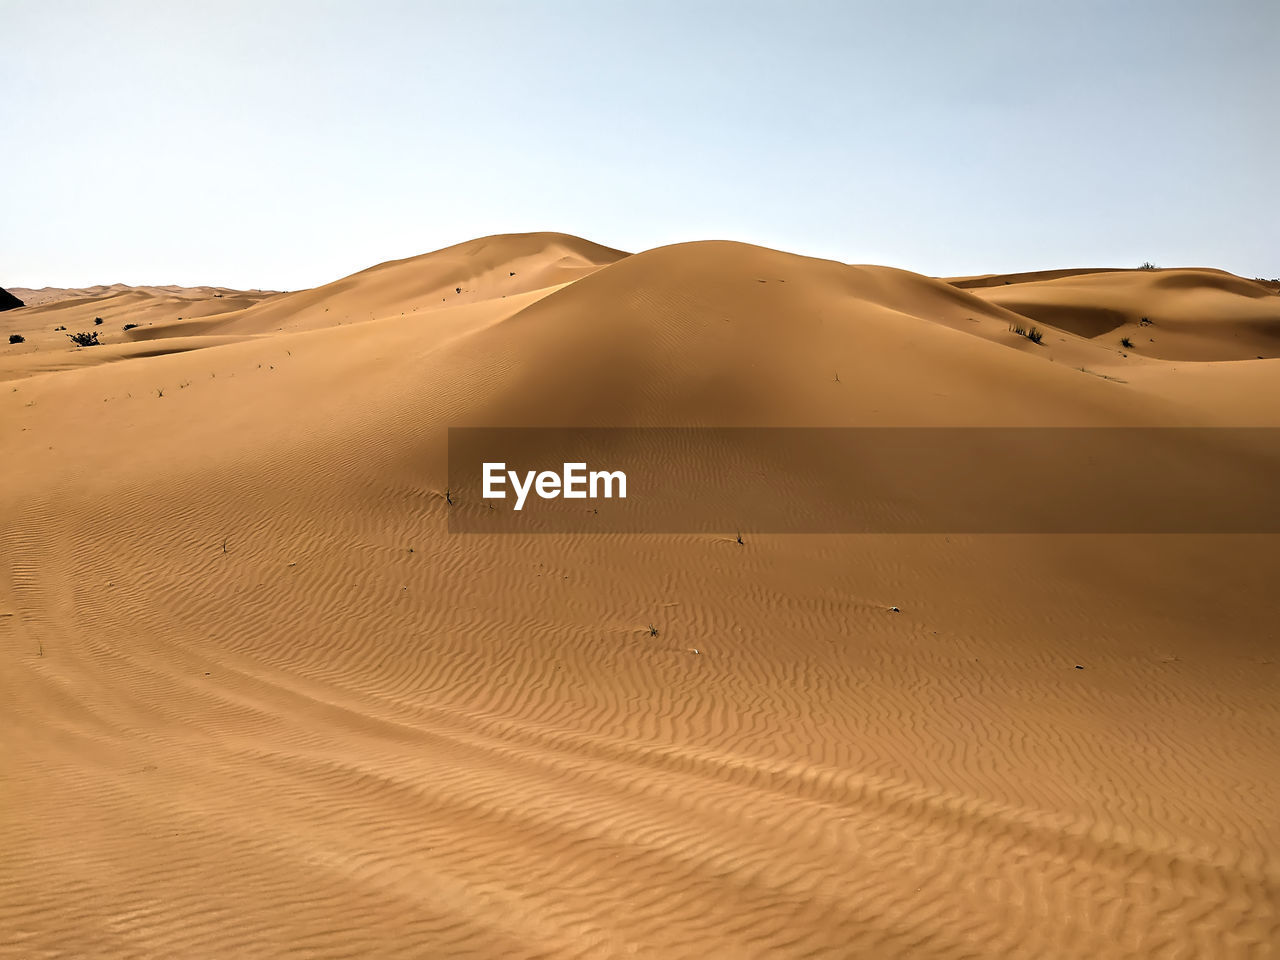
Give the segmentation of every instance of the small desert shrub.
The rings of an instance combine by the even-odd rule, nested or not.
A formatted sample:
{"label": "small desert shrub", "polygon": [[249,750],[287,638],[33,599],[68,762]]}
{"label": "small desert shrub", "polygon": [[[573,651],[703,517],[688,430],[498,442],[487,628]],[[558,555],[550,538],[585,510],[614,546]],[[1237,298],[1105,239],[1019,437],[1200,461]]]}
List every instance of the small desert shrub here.
{"label": "small desert shrub", "polygon": [[98,338],[99,334],[96,332],[78,332],[74,334],[68,334],[68,337],[78,346],[84,347],[100,345]]}
{"label": "small desert shrub", "polygon": [[19,344],[25,342],[25,337],[19,334],[14,333],[9,336],[9,344]]}
{"label": "small desert shrub", "polygon": [[1009,328],[1016,334],[1024,337],[1034,343],[1039,344],[1042,342],[1043,334],[1038,328],[1033,325],[1029,327],[1025,326],[1019,321]]}
{"label": "small desert shrub", "polygon": [[1138,269],[1146,271],[1152,271],[1160,269],[1154,264],[1149,261],[1144,261]]}
{"label": "small desert shrub", "polygon": [[123,326],[123,330],[127,331],[138,327],[138,324],[134,323],[128,323]]}
{"label": "small desert shrub", "polygon": [[101,317],[95,317],[94,322],[95,325],[102,325],[104,322]]}
{"label": "small desert shrub", "polygon": [[659,635],[659,631],[657,627],[652,624],[648,624],[648,630],[650,637],[655,637]]}
{"label": "small desert shrub", "polygon": [[1126,336],[1122,338],[1121,343],[1122,347],[1127,349],[1132,348],[1133,345],[1131,339]]}

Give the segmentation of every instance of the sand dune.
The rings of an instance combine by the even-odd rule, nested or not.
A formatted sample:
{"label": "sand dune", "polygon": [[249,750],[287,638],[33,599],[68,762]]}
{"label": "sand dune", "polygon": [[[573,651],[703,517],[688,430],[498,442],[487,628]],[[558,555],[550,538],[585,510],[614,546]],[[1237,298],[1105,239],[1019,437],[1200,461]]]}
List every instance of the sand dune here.
{"label": "sand dune", "polygon": [[1116,272],[1119,268],[1069,268],[1056,270],[1023,272],[1000,274],[988,274],[964,277],[954,277],[946,278],[948,283],[962,289],[971,289],[1031,282],[1039,282],[1068,277],[1101,273]]}
{"label": "sand dune", "polygon": [[1280,357],[1280,292],[1271,285],[1214,270],[1171,269],[1167,270],[1092,273],[984,287],[974,291],[981,297],[1040,322],[1089,338],[1118,345],[1125,336],[1132,342],[1131,351],[1139,355],[1174,360],[1235,360]]}
{"label": "sand dune", "polygon": [[[243,309],[277,294],[260,291],[236,291],[220,288],[133,288],[119,286],[98,288],[98,292],[70,291],[76,295],[32,304],[9,312],[0,326],[5,341],[16,332],[26,341],[0,355],[0,377],[7,379],[60,370],[122,357],[152,355],[154,351],[144,348],[132,349],[130,345],[151,337],[153,329],[166,330],[170,323]],[[74,349],[69,336],[78,332],[97,333],[101,347],[86,352]]]}
{"label": "sand dune", "polygon": [[[385,263],[321,287],[275,297],[246,310],[189,324],[204,332],[267,333],[319,328],[415,312],[426,313],[446,307],[506,298],[571,282],[626,255],[616,250],[561,234],[525,234],[475,240],[418,257]],[[176,325],[163,332],[173,334]]]}
{"label": "sand dune", "polygon": [[[444,434],[455,425],[1280,426],[1276,368],[1274,341],[1280,297],[1213,271],[1119,271],[969,285],[724,242],[681,244],[628,255],[559,233],[488,237],[368,270],[307,292],[189,297],[123,289],[0,313],[0,335],[29,330],[27,343],[1,347],[0,531],[8,576],[0,581],[0,699],[7,705],[0,832],[0,956],[757,957],[1261,957],[1280,940],[1280,779],[1274,536],[757,536],[450,536]],[[102,315],[103,346],[76,349],[64,338]],[[1146,315],[1156,343],[1122,351],[1117,339]],[[1038,346],[1009,329],[1029,317],[1046,329]]]}
{"label": "sand dune", "polygon": [[26,306],[32,307],[64,302],[70,300],[105,299],[117,294],[142,294],[156,298],[195,301],[220,298],[228,296],[269,295],[275,291],[239,291],[224,287],[208,286],[186,287],[175,285],[150,285],[132,286],[120,283],[76,288],[57,288],[53,287],[31,288],[12,288],[12,292],[23,300]]}

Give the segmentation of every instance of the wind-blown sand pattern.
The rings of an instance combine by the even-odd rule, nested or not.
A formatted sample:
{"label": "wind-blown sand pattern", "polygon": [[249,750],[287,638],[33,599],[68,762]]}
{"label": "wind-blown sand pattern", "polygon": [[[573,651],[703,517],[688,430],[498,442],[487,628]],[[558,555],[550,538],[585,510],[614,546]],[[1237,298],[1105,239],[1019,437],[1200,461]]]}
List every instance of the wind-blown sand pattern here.
{"label": "wind-blown sand pattern", "polygon": [[[1280,298],[1273,287],[1210,270],[1072,271],[948,282],[889,268],[837,264],[724,241],[685,244],[629,255],[561,234],[489,237],[290,294],[106,289],[1,313],[0,378],[4,742],[0,759],[0,957],[1269,957],[1280,939],[1280,698],[1275,536],[746,536],[449,536],[444,433],[449,425],[968,425],[1069,426],[1280,425]],[[75,350],[66,333],[97,329],[103,345]],[[1045,333],[1039,346],[1009,330],[1031,322]]]}

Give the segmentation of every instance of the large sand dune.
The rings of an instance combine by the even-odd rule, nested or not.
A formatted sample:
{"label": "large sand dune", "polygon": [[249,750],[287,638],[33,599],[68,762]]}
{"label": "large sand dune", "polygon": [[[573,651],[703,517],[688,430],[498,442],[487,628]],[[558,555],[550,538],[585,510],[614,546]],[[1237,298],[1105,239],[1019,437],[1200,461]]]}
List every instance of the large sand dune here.
{"label": "large sand dune", "polygon": [[[1,677],[6,733],[0,753],[0,957],[209,957],[1264,957],[1280,940],[1280,687],[1274,536],[747,536],[449,535],[445,435],[450,425],[748,426],[1280,426],[1280,295],[1260,284],[1212,271],[1110,271],[967,284],[723,242],[681,244],[629,255],[561,234],[488,237],[290,294],[105,291],[0,313],[1,350]],[[65,333],[98,329],[102,346],[74,349]],[[1045,332],[1037,345],[1009,328],[1032,323]]]}

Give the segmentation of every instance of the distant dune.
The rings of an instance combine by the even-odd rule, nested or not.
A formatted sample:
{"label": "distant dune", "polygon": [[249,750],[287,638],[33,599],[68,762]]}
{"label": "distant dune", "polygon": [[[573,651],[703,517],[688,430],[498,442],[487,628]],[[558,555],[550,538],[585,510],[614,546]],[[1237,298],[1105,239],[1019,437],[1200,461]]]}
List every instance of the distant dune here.
{"label": "distant dune", "polygon": [[1037,321],[1095,340],[1107,337],[1112,344],[1127,336],[1134,342],[1133,351],[1145,356],[1188,361],[1235,360],[1280,357],[1280,292],[1272,284],[1244,279],[1215,269],[1170,269],[1147,271],[1101,272],[1023,281],[1011,286],[995,285],[977,290],[978,295]]}
{"label": "distant dune", "polygon": [[[295,292],[113,287],[15,293],[29,305],[0,314],[0,531],[8,576],[0,580],[0,699],[7,705],[0,832],[0,956],[668,957],[1260,957],[1280,939],[1280,781],[1274,536],[867,536],[449,535],[448,426],[1280,426],[1280,298],[1274,287],[1208,269],[1062,271],[947,280],[712,240],[628,254],[560,233],[483,237]],[[1114,496],[1136,503],[1142,485],[1122,484]],[[100,346],[74,347],[77,332],[99,333]]]}
{"label": "distant dune", "polygon": [[1076,268],[1044,271],[1037,271],[1003,274],[995,274],[945,278],[947,282],[962,289],[970,289],[1030,282],[1036,282],[1088,274],[1118,272],[1118,268]]}
{"label": "distant dune", "polygon": [[[191,301],[222,297],[230,294],[244,296],[246,292],[223,287],[200,286],[196,287],[184,287],[173,285],[151,286],[131,286],[118,283],[109,285],[98,285],[80,288],[11,288],[12,293],[22,298],[26,306],[43,306],[68,300],[101,299],[120,294],[140,294],[161,298]],[[253,291],[254,295],[271,293],[271,291]]]}

